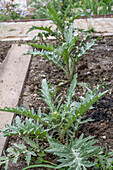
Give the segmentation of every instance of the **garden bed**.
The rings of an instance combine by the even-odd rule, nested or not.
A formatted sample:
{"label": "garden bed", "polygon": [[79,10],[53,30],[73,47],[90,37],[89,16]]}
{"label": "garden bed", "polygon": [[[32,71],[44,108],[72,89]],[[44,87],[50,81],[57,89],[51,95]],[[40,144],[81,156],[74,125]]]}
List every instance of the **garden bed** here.
{"label": "garden bed", "polygon": [[[105,37],[98,41],[96,46],[86,55],[79,61],[77,67],[75,71],[78,75],[78,82],[83,82],[89,84],[93,88],[94,86],[103,82],[106,82],[105,89],[110,89],[110,91],[96,103],[94,104],[94,108],[86,113],[85,118],[91,117],[94,121],[89,123],[89,122],[80,126],[76,137],[79,137],[82,132],[86,136],[91,135],[97,137],[98,141],[97,145],[102,146],[107,146],[109,151],[113,151],[113,95],[113,37]],[[42,79],[46,78],[48,83],[50,83],[53,88],[57,86],[62,80],[67,80],[63,72],[53,64],[47,60],[43,59],[40,55],[39,57],[32,58],[31,65],[29,71],[28,77],[20,100],[20,106],[22,107],[24,103],[28,108],[34,107],[36,113],[40,105],[43,109],[46,106],[42,100],[38,100],[37,98],[40,97],[40,93]],[[10,164],[8,169],[17,170],[15,169],[21,170],[26,166],[23,160],[19,160],[17,164]],[[5,43],[1,42],[0,45],[0,50],[1,48],[5,49],[4,55],[2,57],[6,55],[5,53],[13,42],[9,42]],[[18,143],[21,138],[19,136],[18,138],[13,136],[9,138],[8,146],[11,146],[14,142]],[[69,84],[65,84],[64,86],[60,86],[57,93],[62,93],[62,97],[66,92]],[[77,85],[75,100],[78,96],[83,95],[84,89]],[[46,158],[46,160],[56,163],[56,158],[49,155]],[[39,168],[41,170],[46,168]],[[48,113],[48,110],[45,111]],[[46,142],[45,145],[46,148]]]}
{"label": "garden bed", "polygon": [[[92,88],[98,84],[101,84],[102,82],[106,82],[106,87],[104,88],[110,89],[110,91],[94,105],[94,109],[89,111],[86,116],[87,117],[91,117],[96,120],[92,123],[84,125],[84,128],[81,127],[83,132],[87,135],[94,135],[99,138],[100,145],[104,145],[107,144],[109,148],[109,149],[113,150],[113,142],[112,144],[113,135],[112,131],[113,126],[112,122],[113,122],[113,71],[113,37],[105,37],[98,41],[97,45],[93,48],[95,50],[91,51],[80,60],[75,71],[78,75],[78,82],[81,82],[88,83]],[[46,78],[49,84],[50,82],[53,87],[56,87],[62,80],[66,80],[66,78],[63,72],[49,61],[44,59],[39,56],[35,58],[32,58],[31,66],[30,68],[28,77],[25,85],[23,95],[21,99],[20,100],[20,106],[22,107],[24,103],[28,108],[34,107],[35,111],[37,111],[39,107],[39,106],[43,107],[45,106],[43,101],[36,99],[41,96],[36,92],[40,92],[42,79]],[[83,94],[83,89],[82,89],[78,86],[77,85],[76,93],[76,97],[77,97]],[[65,94],[67,90],[68,84],[64,85],[64,86],[59,88],[59,92],[57,93],[61,92]],[[79,130],[78,134],[82,132],[80,131]]]}

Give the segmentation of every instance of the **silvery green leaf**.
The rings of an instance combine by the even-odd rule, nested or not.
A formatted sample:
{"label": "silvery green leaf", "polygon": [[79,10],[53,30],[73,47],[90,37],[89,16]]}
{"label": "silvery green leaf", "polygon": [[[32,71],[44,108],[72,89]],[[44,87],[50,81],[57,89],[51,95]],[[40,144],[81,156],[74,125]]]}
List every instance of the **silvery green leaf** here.
{"label": "silvery green leaf", "polygon": [[63,144],[59,142],[59,143],[54,142],[52,139],[49,139],[50,148],[45,150],[47,152],[52,153],[57,156],[59,157],[58,161],[61,162],[57,167],[57,169],[62,168],[68,168],[69,170],[81,168],[79,169],[82,170],[82,168],[92,167],[92,166],[96,164],[89,161],[88,161],[92,156],[98,153],[98,148],[97,146],[93,146],[96,142],[98,140],[93,139],[93,137],[91,137],[83,138],[83,133],[79,138],[78,140],[77,137],[74,141],[72,138],[69,144],[67,144],[63,145]]}
{"label": "silvery green leaf", "polygon": [[43,99],[45,102],[49,107],[51,111],[51,112],[55,112],[56,110],[56,108],[55,108],[53,100],[51,96],[50,91],[48,87],[48,85],[45,78],[44,80],[43,78],[42,83],[42,91],[41,89]]}

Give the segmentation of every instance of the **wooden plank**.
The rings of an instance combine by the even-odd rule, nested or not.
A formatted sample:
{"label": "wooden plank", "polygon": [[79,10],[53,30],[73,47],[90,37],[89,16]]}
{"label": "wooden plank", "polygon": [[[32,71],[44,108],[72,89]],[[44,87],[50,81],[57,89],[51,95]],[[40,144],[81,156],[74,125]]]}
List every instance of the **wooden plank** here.
{"label": "wooden plank", "polygon": [[[19,98],[21,94],[26,77],[30,62],[31,58],[31,56],[29,55],[23,55],[23,53],[27,53],[30,49],[30,47],[26,45],[24,45],[18,46],[17,44],[13,44],[6,57],[3,63],[0,68],[0,107],[3,108],[6,106],[9,107],[15,107],[17,104],[18,106]],[[0,129],[3,129],[5,126],[5,124],[11,124],[14,116],[14,114],[5,112],[0,112]],[[5,138],[0,138],[0,154],[1,156],[2,152],[6,145],[7,141],[7,139]]]}

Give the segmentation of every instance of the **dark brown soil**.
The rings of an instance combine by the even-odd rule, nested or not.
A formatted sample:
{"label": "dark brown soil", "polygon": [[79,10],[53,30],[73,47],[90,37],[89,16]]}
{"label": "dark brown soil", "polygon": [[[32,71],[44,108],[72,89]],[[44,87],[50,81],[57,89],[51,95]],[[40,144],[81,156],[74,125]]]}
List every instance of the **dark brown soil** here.
{"label": "dark brown soil", "polygon": [[8,51],[11,47],[11,43],[7,42],[0,42],[0,65],[2,63],[6,56]]}
{"label": "dark brown soil", "polygon": [[[79,131],[77,132],[77,136],[79,136],[82,132],[86,136],[92,135],[96,137],[98,140],[98,145],[103,146],[108,146],[109,151],[113,151],[113,37],[105,37],[98,41],[97,45],[94,47],[92,51],[91,51],[80,60],[77,67],[75,71],[78,75],[78,82],[90,83],[89,84],[92,88],[96,85],[103,83],[101,82],[106,82],[106,86],[105,86],[104,90],[109,89],[109,92],[96,103],[92,106],[95,108],[87,112],[84,119],[91,117],[94,121],[90,123],[83,124],[83,125],[79,127]],[[20,100],[20,107],[21,105],[22,107],[24,103],[28,108],[34,107],[35,111],[37,111],[39,106],[43,107],[46,105],[42,101],[37,99],[37,97],[40,97],[40,94],[36,92],[41,90],[41,83],[42,79],[46,78],[49,84],[51,82],[52,87],[54,87],[63,80],[67,80],[63,72],[53,64],[47,60],[44,59],[40,56],[37,57],[32,59],[30,67],[29,72],[23,92],[23,94]],[[15,169],[21,170],[22,168],[21,167],[26,165],[23,162],[19,161],[19,163],[12,166],[11,164],[8,169],[17,170]],[[75,97],[79,96],[83,94],[83,89],[78,86],[77,87],[76,91],[76,95]],[[70,85],[66,84],[65,86],[60,88],[59,91],[63,93],[62,94],[66,93],[67,87]],[[10,144],[17,141],[17,139],[13,137],[11,137],[9,143]],[[0,49],[3,48],[3,43],[0,44]],[[7,45],[5,43],[4,47]]]}

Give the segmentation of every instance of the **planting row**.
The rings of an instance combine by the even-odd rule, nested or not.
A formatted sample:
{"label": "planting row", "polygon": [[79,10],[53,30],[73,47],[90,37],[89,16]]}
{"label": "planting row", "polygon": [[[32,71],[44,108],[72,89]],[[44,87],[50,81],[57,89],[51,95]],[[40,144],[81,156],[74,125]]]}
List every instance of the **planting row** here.
{"label": "planting row", "polygon": [[[92,136],[85,137],[82,133],[78,138],[76,135],[80,125],[94,120],[90,118],[85,120],[83,119],[88,110],[93,109],[92,105],[99,99],[104,95],[110,91],[105,89],[107,87],[105,83],[98,85],[92,89],[83,83],[83,84],[86,89],[83,94],[84,95],[78,96],[76,94],[76,86],[81,83],[77,82],[77,74],[75,73],[75,69],[80,59],[91,50],[99,38],[94,40],[89,33],[90,32],[79,29],[73,27],[73,23],[76,17],[77,16],[70,17],[69,18],[71,6],[69,6],[63,11],[59,13],[49,6],[48,6],[43,10],[43,14],[49,18],[56,25],[56,29],[54,30],[50,27],[39,27],[33,26],[27,31],[29,32],[35,29],[44,31],[35,36],[32,43],[27,44],[33,47],[33,51],[26,53],[35,56],[41,56],[46,59],[52,62],[62,71],[66,78],[66,80],[62,80],[60,84],[56,86],[61,88],[68,83],[69,85],[66,94],[62,95],[62,93],[57,94],[57,89],[51,88],[51,84],[48,84],[46,79],[43,78],[40,92],[41,94],[41,100],[46,103],[46,107],[44,108],[39,107],[38,110],[34,110],[34,108],[29,109],[25,106],[22,108],[18,107],[14,108],[0,108],[0,111],[11,112],[16,114],[12,125],[6,125],[5,129],[1,130],[2,134],[1,137],[12,136],[21,136],[21,140],[19,144],[16,143],[12,146],[8,148],[1,158],[0,164],[1,166],[5,164],[5,169],[7,169],[10,162],[15,163],[21,158],[26,161],[27,167],[22,170],[38,167],[46,167],[55,169],[68,170],[85,170],[89,168],[92,169],[113,170],[113,152],[108,152],[106,148],[102,148],[97,145],[97,140]],[[57,160],[56,162],[48,161],[47,156],[51,155]],[[49,36],[52,36],[55,40],[52,44],[48,43]],[[69,17],[67,22],[66,20],[68,16]],[[75,37],[75,32],[78,33]],[[102,91],[101,88],[105,90]]]}

